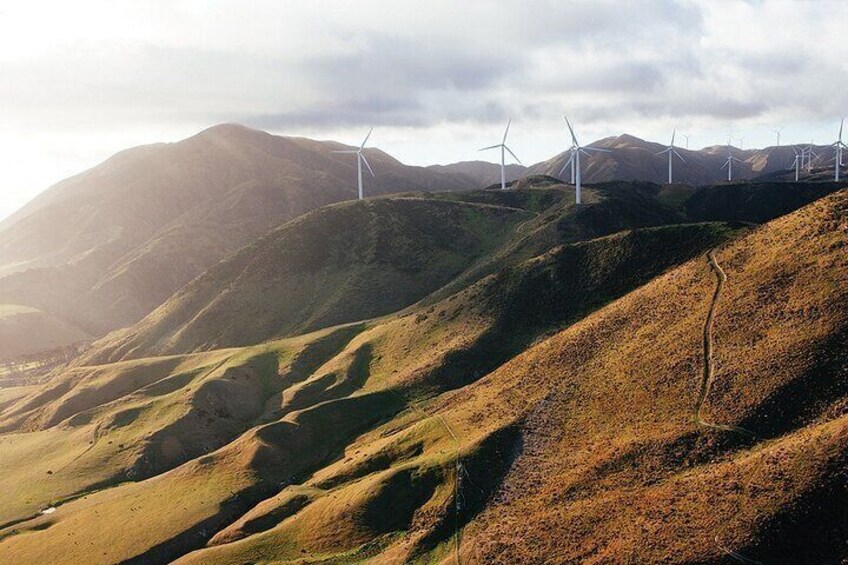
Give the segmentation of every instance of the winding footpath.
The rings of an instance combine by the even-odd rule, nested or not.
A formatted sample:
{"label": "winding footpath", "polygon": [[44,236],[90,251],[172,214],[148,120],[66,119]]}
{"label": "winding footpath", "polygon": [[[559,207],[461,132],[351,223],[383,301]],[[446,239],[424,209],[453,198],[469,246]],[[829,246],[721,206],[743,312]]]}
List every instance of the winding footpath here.
{"label": "winding footpath", "polygon": [[714,341],[713,332],[715,315],[720,296],[727,279],[726,274],[715,258],[715,250],[711,249],[707,254],[708,261],[716,276],[717,282],[712,298],[709,312],[703,330],[703,371],[700,389],[695,411],[695,418],[697,423],[702,426],[723,431],[735,432],[753,438],[757,437],[754,433],[744,428],[737,426],[718,424],[705,420],[702,414],[713,379],[714,373],[713,346]]}
{"label": "winding footpath", "polygon": [[[703,372],[700,390],[695,409],[695,419],[698,425],[713,429],[738,433],[751,438],[757,438],[754,433],[744,428],[737,426],[719,424],[707,421],[703,418],[702,413],[713,379],[714,372],[713,349],[713,330],[715,314],[720,296],[727,279],[726,274],[715,258],[715,249],[711,249],[707,254],[708,261],[716,276],[717,283],[714,290],[710,307],[703,331]],[[715,544],[727,555],[741,563],[756,565],[762,565],[761,562],[746,557],[740,553],[732,550],[721,543],[719,536],[715,536]]]}

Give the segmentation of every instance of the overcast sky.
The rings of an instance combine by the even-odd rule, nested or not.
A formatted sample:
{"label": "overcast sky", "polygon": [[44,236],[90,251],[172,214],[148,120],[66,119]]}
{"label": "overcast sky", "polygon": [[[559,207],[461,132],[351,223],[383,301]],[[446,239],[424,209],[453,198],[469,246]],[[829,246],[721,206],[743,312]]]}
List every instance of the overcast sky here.
{"label": "overcast sky", "polygon": [[746,147],[773,145],[775,127],[784,126],[782,142],[834,142],[840,116],[848,112],[848,65],[844,48],[848,19],[848,2],[758,0],[684,1],[658,0],[581,2],[572,0],[456,1],[111,0],[0,0],[0,219],[54,182],[94,165],[125,147],[157,141],[175,141],[219,122],[239,122],[273,132],[358,143],[370,125],[376,126],[371,142],[409,164],[443,163],[480,158],[477,148],[497,142],[508,117],[515,119],[509,143],[526,164],[546,159],[566,148],[562,114],[569,113],[583,142],[624,132],[666,142],[673,128],[690,135],[691,147],[725,143],[729,132]]}

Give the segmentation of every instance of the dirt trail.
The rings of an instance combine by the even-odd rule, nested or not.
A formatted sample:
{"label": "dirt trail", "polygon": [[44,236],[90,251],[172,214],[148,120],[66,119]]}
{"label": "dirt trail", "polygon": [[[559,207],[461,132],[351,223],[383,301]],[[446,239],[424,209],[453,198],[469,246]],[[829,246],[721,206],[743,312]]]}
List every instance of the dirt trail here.
{"label": "dirt trail", "polygon": [[713,343],[714,343],[713,330],[715,315],[722,290],[727,280],[726,274],[715,258],[715,250],[711,249],[707,254],[708,261],[716,276],[717,282],[712,298],[709,312],[703,330],[703,372],[699,394],[695,409],[695,419],[698,424],[708,428],[739,433],[751,437],[757,437],[752,432],[741,427],[737,426],[718,424],[704,420],[702,413],[714,376]]}
{"label": "dirt trail", "polygon": [[[708,261],[716,276],[717,283],[713,294],[709,312],[703,330],[703,373],[699,395],[695,409],[695,419],[698,424],[708,428],[738,433],[751,438],[757,437],[753,432],[738,426],[718,424],[706,421],[701,414],[714,376],[713,349],[713,329],[716,310],[720,296],[727,279],[726,274],[715,258],[715,249],[711,249],[707,254]],[[763,565],[760,561],[753,560],[727,547],[721,543],[719,536],[715,536],[715,543],[724,553],[736,561],[742,563],[756,565]],[[750,483],[750,479],[745,489]]]}

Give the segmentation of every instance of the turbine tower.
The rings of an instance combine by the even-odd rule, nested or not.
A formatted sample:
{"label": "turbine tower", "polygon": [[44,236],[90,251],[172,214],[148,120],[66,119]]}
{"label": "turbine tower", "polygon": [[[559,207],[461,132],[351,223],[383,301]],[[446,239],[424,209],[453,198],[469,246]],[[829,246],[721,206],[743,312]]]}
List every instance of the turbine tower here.
{"label": "turbine tower", "polygon": [[668,182],[670,185],[673,181],[673,157],[676,156],[684,163],[686,163],[685,159],[679,154],[674,145],[676,130],[674,130],[672,136],[670,145],[664,150],[655,154],[658,156],[667,153],[668,155]]}
{"label": "turbine tower", "polygon": [[842,135],[844,123],[844,118],[842,118],[840,125],[838,139],[835,143],[832,144],[836,151],[835,162],[835,181],[839,182],[840,177],[842,162],[842,154],[844,148],[848,147],[842,140]]}
{"label": "turbine tower", "polygon": [[795,171],[795,182],[799,181],[800,175],[800,169],[802,165],[804,157],[804,150],[799,151],[797,147],[793,146],[793,150],[795,154],[795,158],[790,167],[794,167]]}
{"label": "turbine tower", "polygon": [[563,116],[569,130],[572,140],[572,145],[571,149],[572,153],[566,165],[571,164],[574,177],[574,183],[576,190],[576,204],[582,204],[582,179],[580,161],[580,157],[581,153],[588,156],[593,152],[602,152],[611,153],[606,149],[580,146],[573,129],[567,117]]}
{"label": "turbine tower", "polygon": [[356,154],[357,158],[358,190],[358,199],[361,200],[364,198],[363,183],[363,175],[362,164],[364,163],[373,178],[375,175],[363,152],[366,143],[370,137],[373,130],[373,126],[369,131],[359,148],[354,150],[343,150],[333,151],[333,153]]}
{"label": "turbine tower", "polygon": [[780,145],[780,138],[783,127],[779,127],[776,129],[772,130],[776,135],[776,146],[779,147]]}
{"label": "turbine tower", "polygon": [[511,118],[506,127],[501,144],[491,146],[480,149],[482,151],[499,148],[501,152],[500,170],[501,176],[501,189],[506,190],[505,159],[505,155],[507,151],[520,165],[522,163],[513,152],[506,144],[507,137],[511,123]]}
{"label": "turbine tower", "polygon": [[722,165],[721,169],[727,168],[728,174],[728,181],[733,181],[732,174],[732,165],[734,160],[741,162],[741,160],[733,156],[731,152],[731,146],[728,142],[728,157],[724,164]]}

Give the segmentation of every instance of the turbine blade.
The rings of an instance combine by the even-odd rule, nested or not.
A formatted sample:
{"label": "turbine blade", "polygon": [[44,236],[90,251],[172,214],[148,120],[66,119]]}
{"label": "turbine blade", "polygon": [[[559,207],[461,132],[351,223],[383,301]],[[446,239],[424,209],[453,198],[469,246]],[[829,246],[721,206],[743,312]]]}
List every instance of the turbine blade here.
{"label": "turbine blade", "polygon": [[587,147],[583,148],[580,148],[585,150],[586,151],[597,152],[608,153],[612,153],[612,151],[608,149],[595,147]]}
{"label": "turbine blade", "polygon": [[684,163],[686,163],[686,161],[678,151],[674,150],[673,151],[674,155],[675,155]]}
{"label": "turbine blade", "polygon": [[728,165],[730,162],[730,157],[721,167],[721,169],[725,169]]}
{"label": "turbine blade", "polygon": [[839,136],[838,138],[841,143],[844,123],[844,119],[843,117],[840,123]]}
{"label": "turbine blade", "polygon": [[485,147],[478,150],[480,151],[488,150],[492,149],[499,148],[501,147],[501,144],[497,144],[499,145],[495,145],[487,147]]}
{"label": "turbine blade", "polygon": [[359,151],[355,150],[335,150],[330,152],[334,153],[345,154],[357,153]]}
{"label": "turbine blade", "polygon": [[508,146],[504,145],[504,149],[512,155],[512,157],[519,163],[517,164],[522,164],[520,160],[518,158]]}
{"label": "turbine blade", "polygon": [[655,156],[659,156],[670,151],[670,148],[665,149],[657,153],[655,153]]}
{"label": "turbine blade", "polygon": [[505,144],[510,127],[511,123],[511,118],[510,118],[506,127],[503,138],[502,144]]}
{"label": "turbine blade", "polygon": [[362,160],[368,169],[372,176],[372,177],[376,177],[376,176],[373,171],[363,153],[358,153],[359,156]]}
{"label": "turbine blade", "polygon": [[576,136],[572,127],[567,117],[568,116],[563,115],[564,120],[565,120],[571,135],[573,144],[579,147],[579,144],[576,138]]}
{"label": "turbine blade", "polygon": [[574,157],[574,152],[572,152],[568,159],[563,166],[559,173],[561,175],[569,165],[573,165]]}
{"label": "turbine blade", "polygon": [[363,141],[360,147],[360,149],[364,148],[365,145],[370,137],[371,134],[374,128],[372,126],[371,128]]}
{"label": "turbine blade", "polygon": [[674,147],[674,143],[676,134],[676,130],[677,129],[673,130],[673,136],[672,134],[671,142],[670,146]]}

